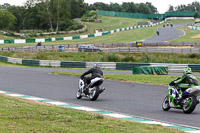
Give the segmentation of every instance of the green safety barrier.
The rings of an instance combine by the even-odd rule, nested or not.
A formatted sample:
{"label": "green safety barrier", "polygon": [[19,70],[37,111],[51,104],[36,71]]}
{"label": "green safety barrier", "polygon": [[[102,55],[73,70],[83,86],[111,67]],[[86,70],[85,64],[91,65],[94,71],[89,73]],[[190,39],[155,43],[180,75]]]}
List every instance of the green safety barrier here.
{"label": "green safety barrier", "polygon": [[4,40],[4,43],[14,43],[14,40]]}
{"label": "green safety barrier", "polygon": [[7,62],[8,62],[8,58],[4,56],[0,56],[0,61]]}
{"label": "green safety barrier", "polygon": [[88,37],[95,37],[95,35],[93,34],[89,34]]}
{"label": "green safety barrier", "polygon": [[45,38],[45,42],[51,42],[52,40],[52,38]]}
{"label": "green safety barrier", "polygon": [[116,63],[116,69],[121,70],[131,70],[135,67],[146,66],[150,66],[150,63]]}
{"label": "green safety barrier", "polygon": [[[115,16],[119,17],[134,18],[147,19],[151,19],[162,20],[166,18],[167,17],[194,17],[195,12],[167,12],[164,14],[145,14],[135,13],[119,12],[111,11],[97,10],[98,15],[107,16]],[[200,15],[200,12],[197,13]]]}
{"label": "green safety barrier", "polygon": [[200,72],[200,65],[198,64],[189,64],[188,67],[190,67],[192,70],[192,72]]}
{"label": "green safety barrier", "polygon": [[40,66],[40,61],[39,60],[35,60],[23,59],[22,62],[23,65],[34,66]]}
{"label": "green safety barrier", "polygon": [[35,39],[26,39],[26,43],[35,43]]}
{"label": "green safety barrier", "polygon": [[74,62],[62,61],[61,63],[61,67],[70,68],[86,68],[86,62]]}
{"label": "green safety barrier", "polygon": [[56,40],[64,40],[64,38],[63,37],[60,37],[56,38]]}
{"label": "green safety barrier", "polygon": [[72,39],[80,39],[80,36],[73,36]]}
{"label": "green safety barrier", "polygon": [[133,74],[143,74],[150,75],[148,74],[157,75],[155,74],[160,75],[167,75],[168,73],[168,67],[159,66],[155,67],[148,67],[145,66],[141,67],[134,67],[133,70]]}

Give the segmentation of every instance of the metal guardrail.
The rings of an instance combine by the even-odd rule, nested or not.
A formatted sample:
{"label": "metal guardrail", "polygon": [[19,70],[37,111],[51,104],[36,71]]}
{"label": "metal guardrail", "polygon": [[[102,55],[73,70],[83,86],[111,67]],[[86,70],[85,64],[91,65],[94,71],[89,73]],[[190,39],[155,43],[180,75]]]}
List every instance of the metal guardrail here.
{"label": "metal guardrail", "polygon": [[[89,44],[91,45],[102,48],[104,52],[163,52],[182,53],[200,53],[200,42],[176,43],[163,42],[157,43],[147,43],[143,42],[141,47],[137,47],[136,41],[131,43],[111,43],[93,44]],[[0,48],[0,51],[8,51],[25,52],[44,51],[53,51],[58,52],[59,50],[59,45],[45,45],[43,46],[33,46],[15,47],[8,47]],[[63,46],[66,48],[62,51],[65,52],[78,52],[77,48],[81,45],[84,45],[82,44],[68,44]],[[176,48],[171,48],[174,47]]]}

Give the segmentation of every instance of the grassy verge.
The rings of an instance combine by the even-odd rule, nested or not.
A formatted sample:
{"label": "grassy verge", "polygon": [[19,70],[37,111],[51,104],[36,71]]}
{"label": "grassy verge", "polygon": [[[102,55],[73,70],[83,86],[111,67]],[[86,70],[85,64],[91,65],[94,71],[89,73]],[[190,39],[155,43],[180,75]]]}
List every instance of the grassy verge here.
{"label": "grassy verge", "polygon": [[[149,21],[146,19],[141,19],[127,18],[115,17],[103,16],[99,16],[99,20],[100,18],[102,21],[102,23],[88,22],[83,22],[87,27],[88,28],[86,32],[77,34],[67,34],[53,35],[47,36],[31,37],[32,38],[44,38],[61,37],[74,36],[86,34],[91,34],[95,33],[95,30],[98,29],[103,29],[103,31],[114,30],[114,29],[123,28],[134,26],[138,24],[138,22],[142,22]],[[18,38],[19,40],[19,37],[9,36],[5,36],[1,34],[0,36],[0,40],[3,39],[13,39]]]}
{"label": "grassy verge", "polygon": [[[127,31],[122,31],[117,33],[106,35],[107,36],[93,37],[84,39],[66,40],[51,42],[46,42],[42,44],[44,45],[51,45],[70,44],[84,44],[103,43],[121,43],[132,42],[141,40],[145,40],[154,36],[156,31],[158,27],[162,27],[162,25],[159,25],[155,27],[149,27],[137,29],[135,29]],[[124,28],[132,26],[137,25],[137,23],[142,21],[143,22],[148,20],[138,19],[124,18],[114,17],[110,17],[102,16],[103,23],[95,23],[85,22],[85,23],[88,27],[88,31],[84,33],[78,34],[72,34],[53,36],[43,36],[40,38],[58,37],[75,36],[88,34],[92,34],[96,28],[101,28],[105,30],[105,31],[110,30],[121,28]],[[32,46],[36,46],[36,43],[31,43],[27,44],[4,44],[0,45],[0,47],[15,47]],[[182,23],[191,22],[194,20],[170,20],[165,23],[165,24],[170,23],[176,24],[178,23]],[[12,37],[5,38],[5,36],[0,35],[0,40],[3,39],[12,39]],[[174,41],[177,42],[179,42],[179,40]]]}
{"label": "grassy verge", "polygon": [[[145,83],[152,84],[163,85],[167,85],[173,80],[176,78],[177,78],[177,76],[161,75],[133,75],[123,74],[125,75],[121,74],[104,74],[103,78],[104,77],[106,79],[112,80],[125,81],[132,82]],[[67,72],[52,72],[52,74],[64,75],[73,76],[79,76],[83,73]],[[200,80],[200,77],[197,79]]]}
{"label": "grassy verge", "polygon": [[[157,27],[149,27],[145,28],[135,29],[127,31],[123,31],[116,33],[103,36],[87,38],[83,39],[67,40],[58,41],[52,42],[47,42],[41,44],[43,45],[54,45],[77,44],[86,44],[103,43],[121,43],[132,42],[140,40],[144,40],[149,38],[155,35],[155,34]],[[29,43],[27,44],[1,44],[0,47],[15,47],[32,46],[36,46],[36,43]]]}
{"label": "grassy verge", "polygon": [[185,36],[180,37],[176,39],[169,41],[172,42],[199,42],[200,40],[200,38],[191,38],[197,35],[200,35],[199,31],[197,30],[192,30],[187,27],[189,26],[185,26],[183,27],[179,27],[178,29],[185,31]]}
{"label": "grassy verge", "polygon": [[163,133],[183,133],[180,131],[163,127],[158,125],[154,125],[142,124],[133,122],[107,118],[96,114],[92,114],[85,112],[62,107],[53,106],[40,104],[29,101],[26,101],[21,99],[8,97],[0,94],[0,106],[1,104],[0,113],[0,131],[8,133],[11,132],[69,132],[67,133],[76,132],[91,132],[100,133],[104,132],[117,133],[124,132],[139,133],[137,132],[143,133],[147,133],[151,132],[158,133],[162,132]]}

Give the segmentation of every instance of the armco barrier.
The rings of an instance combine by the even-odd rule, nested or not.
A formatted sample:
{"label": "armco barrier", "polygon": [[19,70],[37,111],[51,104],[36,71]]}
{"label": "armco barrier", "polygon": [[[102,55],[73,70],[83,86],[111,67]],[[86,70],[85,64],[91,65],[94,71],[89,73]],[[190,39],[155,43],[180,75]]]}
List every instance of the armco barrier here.
{"label": "armco barrier", "polygon": [[70,68],[86,68],[86,63],[84,62],[73,62],[65,61],[61,61],[61,67]]}
{"label": "armco barrier", "polygon": [[159,66],[168,67],[168,71],[171,72],[183,72],[184,68],[188,67],[188,64],[173,64],[159,63],[151,63],[151,66]]}
{"label": "armco barrier", "polygon": [[200,65],[198,64],[189,64],[188,66],[191,68],[193,72],[200,72]]}
{"label": "armco barrier", "polygon": [[23,65],[32,66],[40,66],[40,61],[39,60],[35,60],[23,59],[22,62]]}
{"label": "armco barrier", "polygon": [[121,70],[131,70],[135,67],[146,66],[150,66],[150,63],[116,63],[116,69]]}
{"label": "armco barrier", "polygon": [[8,62],[8,57],[2,56],[0,56],[0,61],[7,62]]}
{"label": "armco barrier", "polygon": [[59,61],[43,60],[39,60],[23,59],[0,56],[0,61],[7,62],[14,64],[21,64],[31,66],[41,66],[54,67],[58,67],[77,68],[90,68],[95,64],[99,64],[101,68],[105,69],[109,69],[128,70],[133,70],[134,67],[149,66],[161,66],[168,67],[168,71],[171,72],[183,72],[184,68],[189,67],[187,66],[191,67],[192,71],[195,72],[200,72],[200,64],[174,64],[156,63],[124,63],[106,62],[82,62],[64,61]]}
{"label": "armco barrier", "polygon": [[116,69],[116,63],[114,62],[86,62],[86,68],[92,68],[94,64],[98,64],[101,68],[106,69]]}
{"label": "armco barrier", "polygon": [[200,27],[196,26],[188,26],[189,29],[196,30],[200,30]]}

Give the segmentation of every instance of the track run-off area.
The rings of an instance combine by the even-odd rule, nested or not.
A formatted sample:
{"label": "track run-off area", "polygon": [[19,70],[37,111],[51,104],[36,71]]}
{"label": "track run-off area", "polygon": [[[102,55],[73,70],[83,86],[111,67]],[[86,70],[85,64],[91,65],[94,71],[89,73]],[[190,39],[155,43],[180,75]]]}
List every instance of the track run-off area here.
{"label": "track run-off area", "polygon": [[[100,95],[97,101],[91,101],[87,98],[79,99],[81,100],[76,99],[76,93],[78,86],[78,77],[67,76],[59,75],[55,75],[49,74],[53,71],[85,71],[83,70],[66,69],[44,68],[10,67],[0,67],[1,74],[0,81],[1,85],[0,90],[3,91],[37,97],[44,98],[67,103],[98,109],[109,111],[117,112],[119,113],[157,121],[162,122],[170,123],[178,125],[183,125],[200,130],[200,121],[199,117],[200,113],[200,106],[198,105],[192,114],[183,114],[182,110],[172,109],[166,112],[162,110],[162,102],[164,98],[167,94],[168,87],[166,86],[135,83],[115,81],[109,80],[105,80],[102,86],[106,87],[106,91]],[[104,71],[104,73],[114,73],[131,74],[126,71]]]}

